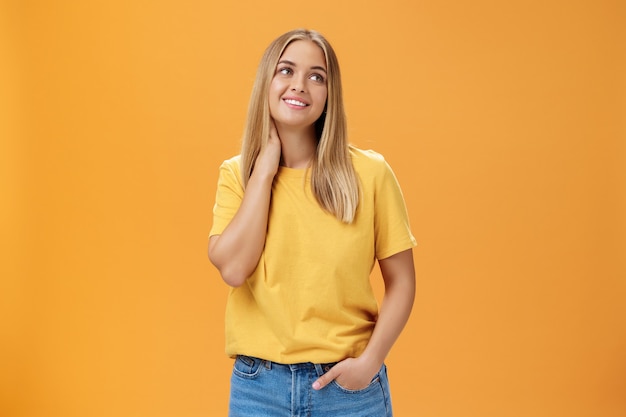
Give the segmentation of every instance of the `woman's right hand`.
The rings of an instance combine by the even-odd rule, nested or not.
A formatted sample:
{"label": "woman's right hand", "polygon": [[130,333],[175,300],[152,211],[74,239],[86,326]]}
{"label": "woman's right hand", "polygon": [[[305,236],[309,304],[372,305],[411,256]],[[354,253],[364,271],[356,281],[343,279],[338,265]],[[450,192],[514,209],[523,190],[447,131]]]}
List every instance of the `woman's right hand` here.
{"label": "woman's right hand", "polygon": [[262,149],[255,162],[255,166],[244,193],[243,200],[232,220],[220,235],[211,236],[209,246],[209,257],[212,263],[217,267],[225,282],[232,287],[239,287],[252,274],[257,266],[265,244],[273,179],[278,171],[281,157],[281,142],[275,125],[272,119],[268,142]]}
{"label": "woman's right hand", "polygon": [[276,175],[280,161],[281,155],[281,143],[273,118],[270,121],[270,136],[266,145],[260,152],[255,162],[255,167],[253,173],[256,172],[270,176],[273,178]]}

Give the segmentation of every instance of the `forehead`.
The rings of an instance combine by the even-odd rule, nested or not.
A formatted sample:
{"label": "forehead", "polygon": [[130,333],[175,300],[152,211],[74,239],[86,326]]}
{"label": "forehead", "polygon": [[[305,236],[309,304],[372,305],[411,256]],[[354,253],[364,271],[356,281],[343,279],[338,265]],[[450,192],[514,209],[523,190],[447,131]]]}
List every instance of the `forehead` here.
{"label": "forehead", "polygon": [[320,66],[326,69],[326,60],[324,52],[320,46],[311,40],[297,40],[292,42],[286,47],[281,56],[280,59],[284,59],[293,62],[297,65],[300,64],[306,67],[315,66]]}

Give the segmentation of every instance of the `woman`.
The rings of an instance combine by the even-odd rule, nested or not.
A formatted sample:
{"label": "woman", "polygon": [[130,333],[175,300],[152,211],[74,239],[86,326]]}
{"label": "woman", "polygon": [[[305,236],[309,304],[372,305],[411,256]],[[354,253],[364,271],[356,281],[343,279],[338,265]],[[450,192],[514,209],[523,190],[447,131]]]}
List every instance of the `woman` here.
{"label": "woman", "polygon": [[[412,249],[416,242],[410,231],[402,193],[392,172],[380,154],[348,146],[338,59],[328,42],[317,31],[293,30],[274,40],[265,51],[259,66],[251,98],[241,154],[224,162],[220,169],[213,225],[210,233],[209,258],[231,288],[226,309],[226,353],[236,359],[232,375],[229,416],[392,416],[386,368],[383,362],[408,319],[414,298],[415,284]],[[386,290],[379,312],[368,277],[378,259]]]}

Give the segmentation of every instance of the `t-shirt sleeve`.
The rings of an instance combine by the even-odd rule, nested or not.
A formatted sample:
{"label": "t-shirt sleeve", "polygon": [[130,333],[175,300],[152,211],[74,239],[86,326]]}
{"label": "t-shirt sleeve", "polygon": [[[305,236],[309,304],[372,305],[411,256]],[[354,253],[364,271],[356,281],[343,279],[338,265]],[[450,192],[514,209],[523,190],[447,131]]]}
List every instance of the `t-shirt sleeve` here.
{"label": "t-shirt sleeve", "polygon": [[213,223],[210,231],[209,236],[218,235],[222,233],[235,215],[241,204],[244,193],[243,186],[240,178],[239,171],[238,160],[232,159],[222,163],[220,167],[217,187],[215,204],[213,210]]}
{"label": "t-shirt sleeve", "polygon": [[375,199],[375,212],[374,219],[376,245],[375,249],[377,259],[383,259],[413,247],[417,244],[415,239],[411,232],[407,211],[403,195],[397,179],[390,166],[383,160],[376,180]]}

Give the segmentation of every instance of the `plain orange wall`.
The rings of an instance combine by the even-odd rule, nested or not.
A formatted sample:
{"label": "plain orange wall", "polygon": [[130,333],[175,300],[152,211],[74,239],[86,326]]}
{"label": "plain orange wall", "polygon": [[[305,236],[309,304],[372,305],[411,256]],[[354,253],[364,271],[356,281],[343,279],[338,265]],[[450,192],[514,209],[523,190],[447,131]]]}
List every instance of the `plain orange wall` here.
{"label": "plain orange wall", "polygon": [[4,417],[188,417],[225,415],[231,361],[223,355],[223,312],[227,289],[205,257],[219,162],[237,152],[253,78],[262,50],[276,35],[296,27],[316,28],[326,35],[336,48],[342,67],[352,143],[384,153],[400,180],[419,247],[415,250],[418,293],[411,321],[388,358],[396,415],[432,417],[614,417],[626,415],[626,124],[625,5],[620,0],[522,1],[370,1],[266,2],[5,0],[0,7],[0,181],[2,196],[2,278],[0,282],[0,414]]}

